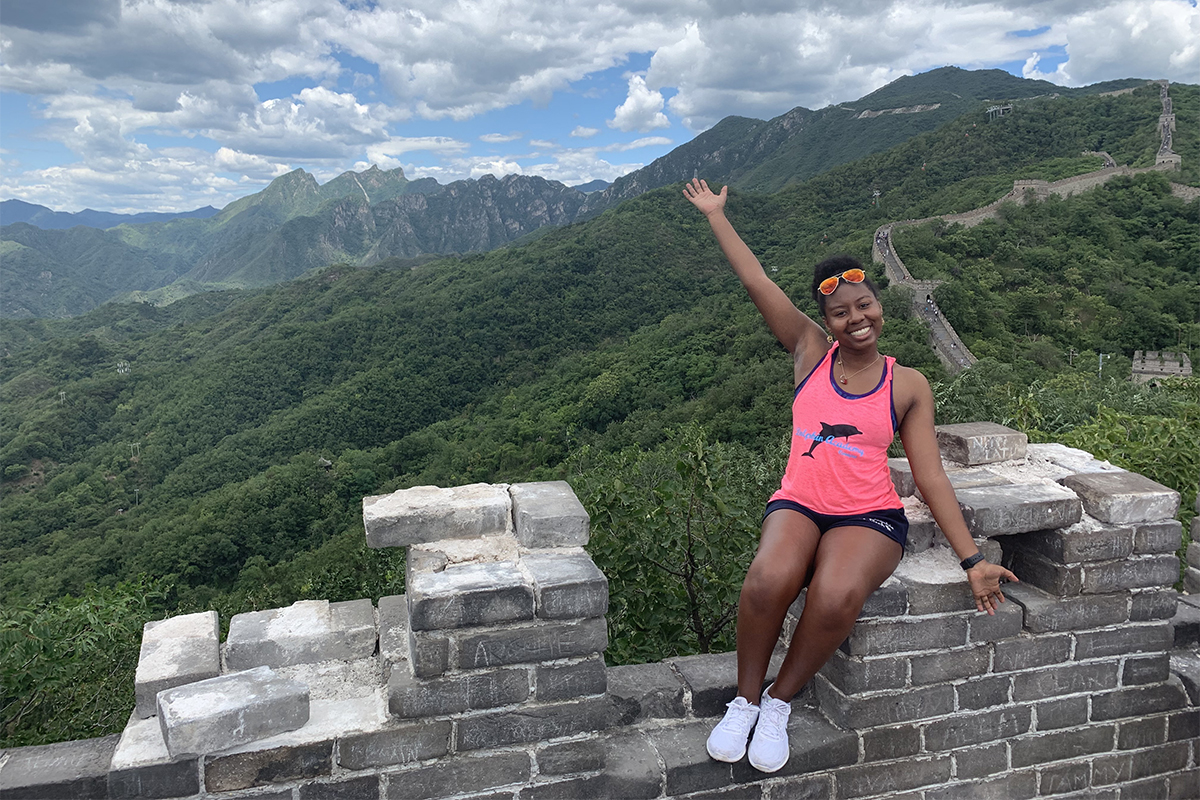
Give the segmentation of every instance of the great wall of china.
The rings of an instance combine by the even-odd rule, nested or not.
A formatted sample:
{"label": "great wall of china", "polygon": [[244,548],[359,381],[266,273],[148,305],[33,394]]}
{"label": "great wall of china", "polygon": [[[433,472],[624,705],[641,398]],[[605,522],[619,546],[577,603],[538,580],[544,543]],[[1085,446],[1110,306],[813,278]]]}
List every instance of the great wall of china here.
{"label": "great wall of china", "polygon": [[[892,233],[899,228],[922,225],[936,220],[971,227],[998,217],[1002,206],[1007,203],[1023,204],[1043,200],[1052,195],[1066,197],[1096,188],[1116,176],[1158,171],[1175,171],[1181,168],[1182,158],[1172,150],[1172,136],[1176,125],[1167,81],[1159,81],[1162,109],[1158,122],[1161,141],[1154,166],[1139,168],[1118,166],[1109,154],[1088,152],[1083,155],[1097,155],[1104,159],[1105,167],[1099,170],[1052,182],[1041,180],[1016,180],[1008,193],[992,203],[966,212],[885,223],[876,230],[872,252],[872,260],[883,265],[890,282],[911,290],[914,314],[930,328],[930,342],[939,359],[951,374],[956,374],[977,361],[934,303],[928,301],[941,280],[915,280],[894,248]],[[1188,202],[1200,195],[1200,188],[1172,183],[1172,193]],[[1130,89],[1112,93],[1118,94],[1134,91]]]}

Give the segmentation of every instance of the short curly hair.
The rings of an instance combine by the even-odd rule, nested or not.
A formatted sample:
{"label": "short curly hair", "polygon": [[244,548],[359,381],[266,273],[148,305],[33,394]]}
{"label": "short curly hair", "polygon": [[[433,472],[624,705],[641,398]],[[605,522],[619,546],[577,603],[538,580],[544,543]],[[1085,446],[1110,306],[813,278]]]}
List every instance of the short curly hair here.
{"label": "short curly hair", "polygon": [[[823,317],[825,310],[826,295],[821,294],[818,288],[823,281],[830,277],[841,274],[850,269],[863,269],[863,265],[858,259],[848,255],[837,255],[824,260],[817,264],[814,269],[811,291],[812,297],[817,304]],[[878,288],[868,275],[863,283],[878,300],[880,296]]]}

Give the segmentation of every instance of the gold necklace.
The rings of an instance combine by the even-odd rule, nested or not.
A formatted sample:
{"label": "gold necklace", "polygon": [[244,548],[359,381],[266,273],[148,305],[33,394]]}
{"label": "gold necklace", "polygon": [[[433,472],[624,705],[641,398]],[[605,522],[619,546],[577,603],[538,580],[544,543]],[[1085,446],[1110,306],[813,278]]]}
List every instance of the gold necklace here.
{"label": "gold necklace", "polygon": [[848,377],[845,371],[844,363],[839,354],[837,360],[837,364],[842,368],[842,376],[840,380],[841,385],[846,385],[849,379],[854,377],[874,365],[879,359],[881,355],[877,353],[876,358],[871,362]]}

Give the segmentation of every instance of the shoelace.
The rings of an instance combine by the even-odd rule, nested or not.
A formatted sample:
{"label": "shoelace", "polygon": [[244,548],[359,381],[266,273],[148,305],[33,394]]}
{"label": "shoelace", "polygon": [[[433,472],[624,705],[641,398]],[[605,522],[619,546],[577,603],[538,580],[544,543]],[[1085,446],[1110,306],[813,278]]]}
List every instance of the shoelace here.
{"label": "shoelace", "polygon": [[790,713],[790,705],[774,699],[774,702],[761,703],[758,730],[758,735],[764,735],[771,740],[781,740],[784,736],[786,722]]}
{"label": "shoelace", "polygon": [[732,717],[725,720],[733,731],[739,734],[746,734],[755,722],[752,719],[754,709],[748,705],[740,707],[736,706],[734,701],[727,703],[727,708],[737,710],[739,713]]}

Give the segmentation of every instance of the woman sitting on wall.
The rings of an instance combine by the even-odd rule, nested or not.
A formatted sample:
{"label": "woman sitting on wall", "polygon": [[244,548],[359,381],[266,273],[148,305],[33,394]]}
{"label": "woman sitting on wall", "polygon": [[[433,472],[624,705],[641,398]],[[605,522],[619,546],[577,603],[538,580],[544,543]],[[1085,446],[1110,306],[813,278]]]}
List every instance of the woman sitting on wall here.
{"label": "woman sitting on wall", "polygon": [[[740,761],[748,746],[750,764],[763,772],[777,772],[789,759],[787,724],[792,697],[811,679],[851,631],[867,597],[889,577],[901,560],[909,524],[887,466],[887,450],[898,430],[918,488],[966,572],[978,611],[991,614],[1004,599],[999,582],[1018,579],[1008,570],[984,560],[967,529],[940,458],[934,426],[934,399],[924,375],[877,351],[883,316],[877,289],[856,259],[840,255],[816,265],[811,292],[820,309],[825,329],[803,314],[771,279],[724,215],[728,187],[714,194],[703,180],[694,180],[683,189],[688,200],[706,216],[724,254],[775,336],[793,356],[795,384],[791,452],[781,486],[767,504],[759,546],[742,586],[737,623],[738,694],[708,738],[707,750],[715,760]],[[788,609],[803,588],[808,590],[804,608],[776,681],[763,692],[762,685]]]}

